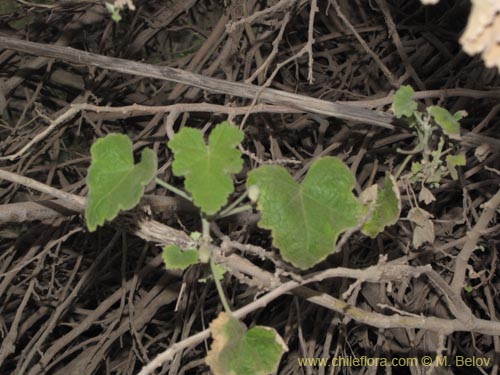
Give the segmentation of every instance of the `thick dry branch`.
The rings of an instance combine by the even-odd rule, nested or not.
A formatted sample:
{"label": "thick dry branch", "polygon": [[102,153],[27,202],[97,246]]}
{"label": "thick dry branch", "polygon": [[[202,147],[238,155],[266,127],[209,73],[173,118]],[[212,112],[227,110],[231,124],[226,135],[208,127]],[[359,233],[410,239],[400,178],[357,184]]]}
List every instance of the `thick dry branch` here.
{"label": "thick dry branch", "polygon": [[[459,319],[445,319],[433,317],[418,316],[388,315],[363,310],[324,293],[319,293],[303,285],[321,279],[332,277],[346,277],[365,279],[369,279],[374,282],[395,278],[400,279],[398,275],[391,271],[392,265],[378,265],[365,270],[330,269],[324,272],[320,272],[315,276],[301,282],[295,281],[289,281],[282,284],[265,295],[245,306],[233,312],[234,316],[241,319],[251,312],[264,307],[279,296],[291,292],[314,303],[349,317],[357,321],[378,328],[409,328],[424,329],[444,334],[450,334],[457,331],[468,331],[482,333],[490,335],[496,335],[500,333],[500,323],[479,319],[472,317],[470,322],[464,322]],[[176,353],[198,344],[210,336],[210,329],[207,329],[176,343],[160,354],[144,367],[137,375],[145,375],[152,374],[154,370],[166,362],[171,360]],[[405,275],[410,276],[417,276],[421,273],[433,272],[429,266],[417,268],[403,266],[402,270],[413,269]],[[375,274],[369,277],[365,275],[376,269]],[[346,275],[346,271],[351,271],[350,275]]]}
{"label": "thick dry branch", "polygon": [[[10,222],[19,222],[53,219],[57,217],[64,217],[81,214],[70,205],[69,206],[66,200],[56,199],[58,200],[48,200],[20,202],[2,205],[0,211],[0,224]],[[172,214],[176,212],[197,212],[197,209],[190,203],[176,197],[153,195],[144,195],[141,201],[141,205],[147,206],[154,212],[160,212]]]}
{"label": "thick dry branch", "polygon": [[179,69],[142,63],[118,58],[108,57],[71,48],[25,41],[13,38],[0,36],[0,47],[30,54],[60,59],[79,64],[85,64],[133,75],[171,81],[196,87],[213,92],[231,95],[244,98],[253,99],[258,96],[261,101],[272,104],[289,106],[293,108],[352,121],[360,122],[392,129],[396,127],[406,128],[404,122],[398,120],[388,113],[353,107],[349,105],[336,103],[274,89],[264,88],[254,85],[223,80],[204,76]]}
{"label": "thick dry branch", "polygon": [[[315,113],[347,120],[379,126],[391,129],[399,128],[408,131],[406,122],[397,119],[389,113],[369,109],[363,107],[372,107],[374,103],[386,104],[390,97],[380,99],[380,101],[362,101],[361,105],[353,103],[333,102],[309,97],[280,90],[272,89],[244,83],[234,82],[204,76],[179,69],[142,63],[123,59],[108,57],[67,47],[30,42],[7,37],[0,36],[0,48],[5,48],[29,54],[61,59],[75,63],[99,67],[128,74],[170,81],[197,87],[212,92],[252,99],[256,98],[265,103],[284,106],[310,113]],[[477,145],[487,143],[493,146],[496,150],[500,150],[500,140],[464,131],[463,140],[467,143]],[[463,92],[450,89],[449,92],[454,95],[463,94]],[[496,97],[497,91],[484,95],[490,97]],[[415,98],[419,99],[419,92]]]}
{"label": "thick dry branch", "polygon": [[479,239],[488,226],[491,220],[495,217],[497,208],[500,206],[500,189],[489,201],[484,204],[484,210],[475,226],[467,235],[467,240],[462,249],[459,253],[456,259],[454,276],[450,287],[458,294],[464,286],[466,270],[468,265],[469,260],[477,246]]}

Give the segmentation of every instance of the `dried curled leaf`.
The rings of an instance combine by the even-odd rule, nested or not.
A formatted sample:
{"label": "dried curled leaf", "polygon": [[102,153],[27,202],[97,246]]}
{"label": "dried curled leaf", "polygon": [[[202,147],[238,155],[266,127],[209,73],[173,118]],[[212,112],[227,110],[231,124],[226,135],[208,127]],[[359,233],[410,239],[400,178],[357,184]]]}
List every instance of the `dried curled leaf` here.
{"label": "dried curled leaf", "polygon": [[248,330],[244,324],[230,315],[222,312],[215,320],[211,322],[210,327],[214,341],[206,358],[206,362],[210,367],[212,371],[215,375],[267,375],[273,373],[277,370],[282,354],[288,350],[287,346],[277,332],[272,328],[260,326],[256,326]]}
{"label": "dried curled leaf", "polygon": [[496,0],[472,0],[472,8],[465,31],[460,40],[460,42],[465,52],[471,55],[481,53],[483,59],[487,67],[496,67],[500,70],[500,1]]}
{"label": "dried curled leaf", "polygon": [[185,177],[185,188],[192,194],[195,205],[201,208],[204,213],[211,215],[219,211],[221,207],[227,203],[228,196],[234,191],[234,187],[231,175],[240,172],[243,165],[242,154],[236,147],[243,139],[244,133],[236,127],[225,122],[216,126],[209,136],[208,145],[204,141],[202,132],[197,129],[184,127],[169,141],[168,146],[174,153],[173,171],[175,175]]}
{"label": "dried curled leaf", "polygon": [[407,218],[415,224],[413,235],[413,239],[412,244],[415,249],[417,249],[427,242],[433,245],[435,238],[434,224],[431,219],[433,215],[426,211],[418,207],[415,207],[410,210]]}
{"label": "dried curled leaf", "polygon": [[155,177],[157,169],[157,156],[152,150],[147,148],[143,150],[140,163],[134,165],[132,143],[126,135],[120,134],[108,134],[107,136],[96,141],[91,148],[92,163],[88,171],[87,181],[89,190],[89,194],[85,214],[86,222],[90,231],[94,231],[98,225],[103,225],[105,221],[114,219],[118,214],[120,210],[129,210],[137,205],[144,192],[144,187]]}
{"label": "dried curled leaf", "polygon": [[477,159],[479,162],[483,162],[491,152],[490,147],[490,146],[488,143],[484,143],[477,147],[474,153],[474,155]]}
{"label": "dried curled leaf", "polygon": [[433,195],[431,191],[424,186],[422,186],[418,198],[419,201],[424,203],[427,205],[431,203],[436,200],[435,196]]}

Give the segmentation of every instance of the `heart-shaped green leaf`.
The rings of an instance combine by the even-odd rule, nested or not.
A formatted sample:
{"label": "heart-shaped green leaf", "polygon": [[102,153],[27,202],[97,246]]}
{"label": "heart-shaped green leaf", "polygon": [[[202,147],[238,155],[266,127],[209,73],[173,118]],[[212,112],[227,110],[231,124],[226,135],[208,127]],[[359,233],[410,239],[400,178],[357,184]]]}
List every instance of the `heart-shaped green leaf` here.
{"label": "heart-shaped green leaf", "polygon": [[192,194],[195,205],[199,207],[207,214],[211,215],[219,211],[221,207],[227,203],[228,196],[234,191],[234,187],[231,175],[240,172],[243,165],[242,154],[236,147],[243,139],[244,133],[236,127],[225,122],[216,126],[210,135],[207,146],[200,130],[186,127],[179,131],[168,143],[169,148],[174,152],[173,173],[177,176],[185,176],[185,188]]}
{"label": "heart-shaped green leaf", "polygon": [[364,205],[351,193],[355,183],[353,175],[340,159],[332,157],[326,157],[317,160],[313,163],[307,175],[301,184],[297,183],[284,167],[272,165],[263,166],[253,170],[248,174],[247,187],[255,185],[259,188],[258,208],[263,212],[259,227],[272,230],[273,242],[274,246],[280,249],[283,258],[299,268],[306,269],[318,263],[334,252],[339,234],[348,229],[355,227],[362,218]]}
{"label": "heart-shaped green leaf", "polygon": [[184,251],[176,245],[168,245],[170,246],[165,246],[162,255],[163,260],[167,269],[172,270],[184,270],[191,265],[198,263],[198,251],[195,249],[189,249]]}
{"label": "heart-shaped green leaf", "polygon": [[407,85],[403,85],[396,92],[393,97],[393,102],[392,109],[394,113],[397,118],[406,117],[411,117],[417,109],[417,103],[412,99],[415,93],[412,87]]}
{"label": "heart-shaped green leaf", "polygon": [[458,118],[462,116],[456,116],[452,115],[449,111],[444,108],[437,106],[432,106],[427,109],[429,114],[433,117],[436,123],[442,128],[443,132],[451,138],[459,140],[460,138],[460,126]]}
{"label": "heart-shaped green leaf", "polygon": [[340,159],[333,157],[325,157],[316,160],[311,166],[307,175],[301,184],[295,181],[285,168],[278,166],[263,166],[253,170],[248,175],[247,184],[248,190],[252,188],[262,215],[259,226],[272,231],[273,245],[279,249],[283,258],[299,268],[306,269],[315,265],[334,252],[337,241],[340,234],[359,225],[370,211],[371,202],[375,202],[371,218],[364,224],[362,231],[373,238],[388,225],[395,223],[400,213],[400,198],[396,183],[392,177],[387,178],[383,189],[373,186],[360,198],[355,197],[352,192],[356,181],[349,169]]}
{"label": "heart-shaped green leaf", "polygon": [[210,327],[212,333],[213,341],[211,348],[205,360],[215,375],[267,375],[273,373],[277,370],[282,354],[289,350],[282,339],[274,329],[268,327],[256,326],[248,330],[246,326],[237,319],[226,313],[220,313],[218,318],[211,322]]}
{"label": "heart-shaped green leaf", "polygon": [[134,165],[132,143],[126,135],[118,134],[108,134],[107,136],[96,141],[91,148],[92,163],[88,171],[87,180],[89,192],[85,215],[87,225],[90,231],[94,231],[99,225],[103,225],[105,221],[114,219],[118,214],[120,210],[129,210],[137,205],[144,192],[144,188],[155,176],[157,169],[157,156],[152,150],[147,148],[143,150],[140,163]]}
{"label": "heart-shaped green leaf", "polygon": [[385,227],[396,223],[400,215],[401,207],[401,200],[399,190],[396,182],[393,176],[387,175],[385,179],[384,186],[383,188],[378,187],[378,192],[375,205],[375,208],[370,219],[364,225],[362,229],[363,233],[373,238],[385,228]]}

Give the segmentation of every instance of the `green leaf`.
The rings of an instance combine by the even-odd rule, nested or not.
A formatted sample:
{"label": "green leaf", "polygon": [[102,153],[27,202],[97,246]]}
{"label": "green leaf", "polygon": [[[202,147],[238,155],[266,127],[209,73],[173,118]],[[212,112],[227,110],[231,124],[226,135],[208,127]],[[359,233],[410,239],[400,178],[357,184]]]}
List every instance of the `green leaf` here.
{"label": "green leaf", "polygon": [[103,225],[105,221],[114,219],[118,214],[120,210],[129,210],[137,205],[144,192],[144,188],[155,176],[157,169],[157,158],[154,152],[147,148],[143,150],[140,163],[134,165],[132,146],[130,139],[126,135],[118,134],[109,134],[105,137],[96,141],[91,148],[92,163],[88,171],[87,180],[89,193],[85,215],[87,225],[90,231],[94,231],[98,225]]}
{"label": "green leaf", "polygon": [[460,125],[458,119],[447,110],[444,108],[437,106],[432,106],[427,108],[428,112],[434,119],[437,124],[442,128],[443,132],[451,138],[459,140],[460,138]]}
{"label": "green leaf", "polygon": [[206,362],[210,367],[214,375],[266,375],[274,373],[277,369],[283,353],[289,350],[277,332],[272,328],[260,326],[256,326],[248,330],[244,324],[230,315],[223,312],[210,324],[213,340],[212,346],[206,358]]}
{"label": "green leaf", "polygon": [[466,164],[466,159],[464,154],[459,154],[457,155],[447,155],[446,158],[447,167],[450,174],[453,180],[457,180],[458,178],[458,173],[456,167],[459,166],[465,166]]}
{"label": "green leaf", "polygon": [[460,110],[453,114],[453,116],[455,119],[455,120],[459,121],[468,116],[468,112],[464,110]]}
{"label": "green leaf", "polygon": [[175,245],[168,245],[170,246],[165,246],[162,255],[163,260],[167,269],[172,270],[184,270],[191,265],[198,263],[198,251],[195,249],[190,249],[183,251],[179,246]]}
{"label": "green leaf", "polygon": [[412,99],[415,93],[412,87],[407,85],[403,85],[396,92],[393,97],[393,102],[392,109],[394,113],[397,118],[406,117],[411,117],[417,109],[417,103]]}
{"label": "green leaf", "polygon": [[455,166],[465,166],[466,164],[466,159],[464,154],[458,154],[456,155],[447,155],[446,159],[447,163],[450,163],[454,165]]}
{"label": "green leaf", "polygon": [[317,160],[313,163],[302,184],[298,184],[284,167],[273,165],[263,166],[253,170],[248,174],[247,187],[255,185],[259,188],[258,208],[263,214],[258,226],[272,231],[273,245],[280,250],[283,258],[299,268],[306,269],[320,262],[335,251],[335,247],[339,234],[358,225],[364,211],[362,203],[353,195],[352,190],[355,184],[355,179],[349,170],[340,159],[332,157],[326,157]]}
{"label": "green leaf", "polygon": [[415,174],[420,172],[421,170],[422,172],[422,164],[419,162],[413,162],[411,168],[412,173],[414,173]]}
{"label": "green leaf", "polygon": [[196,241],[200,240],[200,239],[202,235],[201,233],[197,231],[192,231],[194,232],[191,232],[189,236],[192,240]]}
{"label": "green leaf", "polygon": [[227,271],[227,270],[222,264],[218,264],[218,263],[214,265],[214,272],[213,277],[218,280],[221,281],[224,277],[224,276]]}
{"label": "green leaf", "polygon": [[185,188],[192,194],[195,205],[199,207],[207,214],[211,215],[219,211],[227,202],[228,197],[234,190],[231,174],[240,172],[243,165],[242,154],[236,147],[243,139],[244,133],[236,127],[225,122],[216,126],[210,135],[207,147],[201,131],[193,128],[183,128],[168,143],[169,148],[174,152],[173,173],[177,176],[185,176]]}
{"label": "green leaf", "polygon": [[379,186],[374,210],[370,219],[364,225],[362,229],[363,233],[373,238],[374,238],[387,226],[395,224],[399,217],[401,209],[401,199],[397,184],[393,176],[387,175],[382,190]]}
{"label": "green leaf", "polygon": [[122,15],[121,17],[120,12],[121,11],[117,10],[116,11],[112,13],[111,17],[114,22],[119,23],[122,19]]}
{"label": "green leaf", "polygon": [[106,2],[105,4],[106,8],[111,14],[111,19],[117,23],[120,22],[122,18],[120,14],[121,7],[118,7],[113,4]]}

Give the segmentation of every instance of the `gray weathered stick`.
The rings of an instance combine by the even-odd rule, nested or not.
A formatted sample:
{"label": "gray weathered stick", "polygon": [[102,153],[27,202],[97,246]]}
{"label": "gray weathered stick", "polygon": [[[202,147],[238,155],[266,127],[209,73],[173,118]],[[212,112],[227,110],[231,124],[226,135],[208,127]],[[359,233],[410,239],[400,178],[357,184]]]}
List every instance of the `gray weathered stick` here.
{"label": "gray weathered stick", "polygon": [[0,48],[5,48],[29,54],[61,59],[75,63],[94,66],[133,75],[171,81],[201,88],[209,91],[253,99],[259,94],[260,101],[272,104],[284,105],[306,111],[330,116],[342,119],[360,122],[392,129],[396,127],[405,127],[404,123],[396,119],[391,115],[387,113],[351,106],[347,104],[340,104],[274,89],[263,89],[255,85],[228,81],[204,76],[179,69],[142,63],[123,59],[104,56],[79,50],[72,48],[38,43],[0,36]]}

